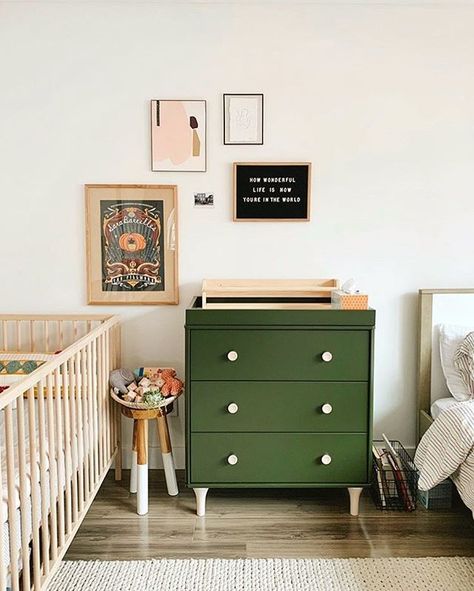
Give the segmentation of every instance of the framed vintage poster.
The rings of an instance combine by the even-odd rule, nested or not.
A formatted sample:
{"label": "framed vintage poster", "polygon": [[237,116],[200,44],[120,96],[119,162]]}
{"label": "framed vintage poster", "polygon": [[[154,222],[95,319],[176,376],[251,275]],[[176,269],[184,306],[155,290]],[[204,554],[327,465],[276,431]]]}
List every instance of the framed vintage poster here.
{"label": "framed vintage poster", "polygon": [[207,147],[206,126],[206,100],[151,100],[151,133],[152,171],[193,172],[206,172],[206,151]]}
{"label": "framed vintage poster", "polygon": [[223,94],[223,111],[224,115],[223,130],[223,141],[225,145],[262,145],[264,141],[264,94]]}
{"label": "framed vintage poster", "polygon": [[294,162],[280,163],[249,163],[239,162],[234,164],[234,221],[310,221],[311,163],[307,162],[299,163]]}
{"label": "framed vintage poster", "polygon": [[177,187],[173,185],[86,185],[86,232],[87,252],[88,304],[178,304],[178,252]]}

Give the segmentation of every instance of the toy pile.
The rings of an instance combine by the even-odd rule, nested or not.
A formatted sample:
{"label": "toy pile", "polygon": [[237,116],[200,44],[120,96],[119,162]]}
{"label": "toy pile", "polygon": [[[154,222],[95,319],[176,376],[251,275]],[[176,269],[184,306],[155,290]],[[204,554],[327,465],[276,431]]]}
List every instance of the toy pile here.
{"label": "toy pile", "polygon": [[118,369],[111,372],[110,377],[110,384],[115,394],[120,397],[124,402],[138,404],[144,404],[149,407],[156,407],[161,405],[170,396],[177,397],[183,392],[183,382],[176,375],[176,371],[171,368],[157,368],[143,377],[135,375],[131,370],[123,369]]}

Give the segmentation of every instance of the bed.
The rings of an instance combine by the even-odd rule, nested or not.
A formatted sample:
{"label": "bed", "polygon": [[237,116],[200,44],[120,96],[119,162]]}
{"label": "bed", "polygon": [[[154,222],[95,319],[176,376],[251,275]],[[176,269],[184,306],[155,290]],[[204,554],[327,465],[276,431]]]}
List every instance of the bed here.
{"label": "bed", "polygon": [[423,289],[419,294],[418,400],[418,446],[415,457],[415,461],[420,471],[419,487],[423,490],[429,490],[448,477],[452,479],[465,503],[474,514],[474,399],[463,378],[456,360],[460,346],[468,334],[474,331],[474,289],[451,289],[429,290]]}
{"label": "bed", "polygon": [[0,591],[10,588],[14,591],[46,588],[67,549],[109,469],[115,461],[116,478],[121,478],[120,417],[108,394],[108,375],[111,370],[120,366],[120,325],[118,317],[94,315],[68,316],[26,316],[0,315],[0,417],[0,577]]}

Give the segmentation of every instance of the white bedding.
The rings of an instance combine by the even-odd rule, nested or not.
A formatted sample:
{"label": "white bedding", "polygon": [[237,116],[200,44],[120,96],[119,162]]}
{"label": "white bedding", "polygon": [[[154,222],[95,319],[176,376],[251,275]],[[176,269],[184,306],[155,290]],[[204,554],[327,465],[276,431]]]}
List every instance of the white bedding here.
{"label": "white bedding", "polygon": [[440,414],[445,410],[451,407],[457,403],[456,399],[452,397],[447,397],[445,398],[441,398],[435,401],[431,406],[431,415],[433,419],[437,419]]}
{"label": "white bedding", "polygon": [[[15,548],[19,551],[21,547],[21,520],[19,486],[18,447],[16,421],[16,410],[13,414],[14,427],[15,475],[15,491],[13,500],[9,499],[6,478],[6,453],[4,439],[4,417],[0,415],[0,432],[1,466],[3,497],[0,502],[0,525],[2,529],[1,534],[3,538],[3,558],[6,565],[10,564],[10,557],[9,540],[12,529],[9,521],[8,508],[9,502],[13,503],[15,510],[16,533],[15,538]],[[29,439],[27,430],[25,430],[25,444],[27,487],[27,511],[24,517],[28,538],[32,533],[32,500],[30,495],[31,487],[31,472]],[[59,487],[65,488],[65,456],[64,449],[61,449],[55,460]],[[45,447],[47,456],[45,480],[46,504],[48,511],[51,503],[49,473],[50,463],[48,442],[46,429]],[[39,456],[38,430],[36,436],[36,459],[38,479],[38,514],[41,521],[41,491],[40,482],[41,478]],[[77,433],[75,433],[71,441],[71,448],[77,443]],[[84,426],[88,430],[88,422]],[[18,566],[21,570],[21,561]],[[87,438],[83,441],[86,443]]]}
{"label": "white bedding", "polygon": [[474,400],[464,402],[456,402],[443,411],[439,415],[424,435],[420,442],[415,455],[415,462],[420,472],[419,486],[420,490],[429,490],[450,476],[457,487],[461,497],[474,514]]}

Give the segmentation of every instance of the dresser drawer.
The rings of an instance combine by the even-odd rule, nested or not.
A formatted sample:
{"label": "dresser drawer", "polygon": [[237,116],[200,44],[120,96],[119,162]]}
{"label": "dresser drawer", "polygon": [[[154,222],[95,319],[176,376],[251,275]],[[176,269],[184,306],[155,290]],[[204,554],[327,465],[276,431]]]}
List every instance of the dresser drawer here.
{"label": "dresser drawer", "polygon": [[366,432],[368,427],[368,384],[364,382],[256,382],[196,381],[191,383],[191,430],[197,432],[275,431],[284,432]]}
{"label": "dresser drawer", "polygon": [[369,331],[357,330],[254,330],[250,329],[232,330],[191,330],[191,341],[190,376],[192,380],[288,380],[368,381],[370,363],[369,362],[370,336]]}
{"label": "dresser drawer", "polygon": [[[193,433],[191,436],[190,485],[246,484],[250,485],[275,484],[285,485],[312,484],[357,484],[367,483],[367,436],[362,434],[338,435],[333,434],[285,433],[235,433],[230,435],[217,433]],[[323,458],[330,463],[323,464]]]}

